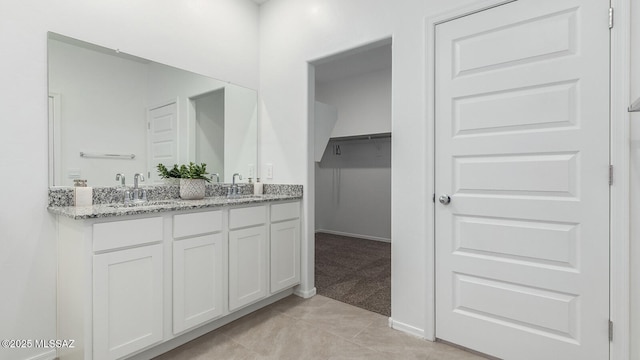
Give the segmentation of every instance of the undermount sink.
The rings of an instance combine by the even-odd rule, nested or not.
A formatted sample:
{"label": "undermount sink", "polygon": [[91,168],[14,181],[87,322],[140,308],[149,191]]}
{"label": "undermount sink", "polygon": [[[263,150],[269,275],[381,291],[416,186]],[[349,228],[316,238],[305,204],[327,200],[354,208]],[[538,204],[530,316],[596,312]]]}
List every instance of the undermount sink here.
{"label": "undermount sink", "polygon": [[226,199],[229,200],[260,200],[264,198],[264,196],[262,195],[237,195],[233,196],[227,196]]}
{"label": "undermount sink", "polygon": [[145,201],[141,202],[119,203],[107,204],[106,206],[114,208],[125,208],[138,207],[155,206],[171,204],[177,202],[174,200],[161,200],[159,201]]}
{"label": "undermount sink", "polygon": [[233,196],[222,196],[206,197],[201,200],[190,200],[174,199],[150,201],[131,202],[126,204],[122,203],[117,203],[105,204],[105,206],[116,209],[125,208],[149,207],[158,206],[163,206],[175,204],[176,205],[181,205],[190,204],[190,203],[204,200],[223,201],[234,203],[235,202],[250,201],[254,200],[259,201],[264,199],[264,195],[237,195]]}

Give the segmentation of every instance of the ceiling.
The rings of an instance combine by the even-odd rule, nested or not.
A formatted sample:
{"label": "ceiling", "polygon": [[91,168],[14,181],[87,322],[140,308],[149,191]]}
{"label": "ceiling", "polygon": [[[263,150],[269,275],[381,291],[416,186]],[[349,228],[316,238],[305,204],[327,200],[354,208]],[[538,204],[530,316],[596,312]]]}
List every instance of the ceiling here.
{"label": "ceiling", "polygon": [[390,42],[380,46],[370,47],[353,51],[348,54],[339,55],[334,57],[328,61],[324,61],[315,65],[315,81],[318,83],[325,83],[331,81],[343,79],[348,77],[360,75],[369,72],[390,68],[392,63],[392,47]]}
{"label": "ceiling", "polygon": [[255,3],[259,5],[261,5],[268,1],[269,0],[251,0]]}

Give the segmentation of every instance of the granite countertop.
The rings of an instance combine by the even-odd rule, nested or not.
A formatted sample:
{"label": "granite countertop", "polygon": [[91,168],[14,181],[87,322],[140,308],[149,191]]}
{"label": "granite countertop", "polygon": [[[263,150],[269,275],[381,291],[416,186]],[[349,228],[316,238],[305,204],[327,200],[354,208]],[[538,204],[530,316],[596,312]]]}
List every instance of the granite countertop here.
{"label": "granite countertop", "polygon": [[68,217],[77,220],[124,216],[145,214],[174,211],[199,209],[251,204],[277,201],[301,199],[303,196],[296,194],[267,194],[263,195],[244,195],[229,198],[220,196],[210,197],[199,200],[183,200],[177,199],[150,201],[132,206],[125,206],[121,203],[96,204],[96,205],[83,207],[67,206],[49,206],[48,209],[51,213]]}
{"label": "granite countertop", "polygon": [[124,216],[146,214],[175,211],[255,204],[267,202],[302,199],[303,195],[302,185],[271,184],[264,184],[264,195],[253,195],[253,184],[240,184],[239,189],[241,195],[233,197],[223,196],[229,184],[208,184],[206,190],[206,197],[201,200],[183,200],[179,198],[179,187],[170,185],[146,186],[149,201],[131,206],[125,206],[122,202],[122,187],[93,187],[93,205],[84,207],[71,206],[74,200],[72,187],[54,187],[49,189],[49,204],[47,208],[49,212],[77,220]]}

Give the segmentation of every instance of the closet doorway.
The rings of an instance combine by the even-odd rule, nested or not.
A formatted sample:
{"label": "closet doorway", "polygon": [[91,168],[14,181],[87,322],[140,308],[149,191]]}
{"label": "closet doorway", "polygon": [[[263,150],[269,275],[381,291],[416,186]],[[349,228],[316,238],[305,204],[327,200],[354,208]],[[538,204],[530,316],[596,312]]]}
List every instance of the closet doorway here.
{"label": "closet doorway", "polygon": [[318,294],[328,297],[387,316],[391,315],[391,107],[392,52],[391,39],[336,55],[315,63],[314,135],[315,159],[314,193],[315,201],[315,284]]}

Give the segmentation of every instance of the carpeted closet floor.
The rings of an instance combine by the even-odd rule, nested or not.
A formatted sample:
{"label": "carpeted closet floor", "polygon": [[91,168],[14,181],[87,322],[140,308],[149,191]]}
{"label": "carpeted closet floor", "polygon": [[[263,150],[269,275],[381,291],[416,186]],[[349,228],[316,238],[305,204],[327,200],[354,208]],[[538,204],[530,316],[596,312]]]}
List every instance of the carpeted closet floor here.
{"label": "carpeted closet floor", "polygon": [[391,314],[391,247],[390,243],[322,233],[315,233],[315,286],[318,294],[371,311],[387,316]]}

